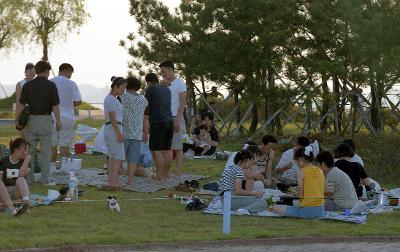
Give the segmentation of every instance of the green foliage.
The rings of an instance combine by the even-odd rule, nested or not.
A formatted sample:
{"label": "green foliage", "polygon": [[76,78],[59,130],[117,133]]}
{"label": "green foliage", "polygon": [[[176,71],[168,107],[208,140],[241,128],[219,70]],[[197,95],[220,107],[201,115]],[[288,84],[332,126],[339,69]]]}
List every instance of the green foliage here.
{"label": "green foliage", "polygon": [[24,0],[12,0],[14,1],[6,0],[0,0],[0,49],[8,49],[17,46],[17,43],[23,39],[25,34],[27,30],[26,24],[23,19],[23,14],[25,10]]}
{"label": "green foliage", "polygon": [[90,104],[86,102],[82,102],[82,104],[77,107],[76,108],[76,109],[83,110],[99,110],[99,108],[95,107]]}
{"label": "green foliage", "polygon": [[66,36],[84,24],[89,16],[85,9],[86,0],[25,0],[28,7],[27,17],[26,21],[32,33],[31,34],[34,39],[43,46],[43,60],[48,60],[48,49],[55,39],[66,38]]}
{"label": "green foliage", "polygon": [[0,100],[0,111],[3,110],[9,111],[13,109],[12,108],[13,105],[16,101],[16,96],[15,91],[11,96],[1,99]]}
{"label": "green foliage", "polygon": [[[366,0],[311,1],[301,0],[255,0],[251,1],[227,0],[183,0],[181,4],[175,11],[171,11],[159,0],[131,0],[131,14],[139,24],[139,34],[132,33],[121,43],[132,57],[132,61],[129,66],[134,70],[139,68],[140,74],[155,69],[160,61],[168,58],[176,62],[182,75],[195,84],[204,80],[225,85],[248,104],[250,102],[265,109],[261,112],[267,118],[280,108],[286,109],[287,105],[297,99],[302,103],[310,104],[315,100],[321,101],[323,109],[318,113],[322,114],[348,90],[355,92],[357,88],[369,86],[371,90],[371,120],[375,128],[379,131],[384,115],[381,110],[385,93],[400,79],[399,71],[400,47],[399,41],[400,27],[400,2],[391,0],[374,1]],[[332,94],[327,84],[329,80],[335,80],[335,88]],[[137,35],[141,36],[145,39],[138,40]]]}

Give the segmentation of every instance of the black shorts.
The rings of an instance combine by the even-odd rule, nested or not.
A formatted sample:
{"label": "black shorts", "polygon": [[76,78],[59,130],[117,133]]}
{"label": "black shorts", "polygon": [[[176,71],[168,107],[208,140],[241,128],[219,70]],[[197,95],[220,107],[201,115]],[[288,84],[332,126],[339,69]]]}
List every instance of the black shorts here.
{"label": "black shorts", "polygon": [[174,129],[173,128],[173,121],[169,121],[167,122],[155,123],[151,123],[150,126],[150,132],[149,147],[151,151],[166,151],[171,149],[172,140],[173,136]]}

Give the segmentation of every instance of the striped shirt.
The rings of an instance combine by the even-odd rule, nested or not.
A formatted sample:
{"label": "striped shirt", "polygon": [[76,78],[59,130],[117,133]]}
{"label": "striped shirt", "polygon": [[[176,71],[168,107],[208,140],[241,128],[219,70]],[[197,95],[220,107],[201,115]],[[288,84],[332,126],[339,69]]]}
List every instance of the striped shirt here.
{"label": "striped shirt", "polygon": [[265,173],[267,165],[268,165],[269,159],[269,154],[267,154],[263,160],[258,160],[257,165],[256,163],[256,168],[258,172]]}
{"label": "striped shirt", "polygon": [[326,180],[328,188],[326,189],[330,192],[333,193],[332,197],[335,203],[339,208],[344,209],[352,209],[358,200],[356,192],[352,182],[349,176],[344,172],[336,167],[334,167],[326,174]]}
{"label": "striped shirt", "polygon": [[219,186],[219,193],[223,193],[225,191],[235,191],[235,183],[236,179],[244,179],[244,173],[240,166],[236,165],[233,165],[224,170]]}

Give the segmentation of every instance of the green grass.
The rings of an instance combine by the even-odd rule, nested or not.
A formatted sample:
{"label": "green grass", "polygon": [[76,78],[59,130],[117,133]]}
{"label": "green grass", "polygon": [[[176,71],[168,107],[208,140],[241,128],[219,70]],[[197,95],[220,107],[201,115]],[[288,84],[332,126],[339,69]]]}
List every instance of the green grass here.
{"label": "green grass", "polygon": [[[94,244],[139,244],[155,242],[199,241],[206,240],[231,239],[249,239],[275,237],[336,236],[347,235],[351,236],[396,235],[400,233],[399,211],[388,214],[368,216],[368,222],[364,225],[359,225],[330,221],[304,220],[285,218],[268,218],[233,216],[232,220],[231,235],[227,237],[222,235],[222,216],[206,215],[196,211],[186,211],[184,205],[175,200],[154,200],[171,192],[182,195],[171,188],[154,193],[116,192],[122,210],[120,214],[109,211],[105,206],[105,198],[111,193],[98,191],[92,187],[80,187],[84,192],[80,202],[74,203],[57,203],[48,207],[35,207],[30,214],[25,215],[18,219],[5,215],[0,215],[1,230],[0,243],[0,249],[9,249],[71,245]],[[383,167],[387,168],[389,162],[397,162],[396,155],[394,161],[386,161],[385,166],[379,165],[376,161],[382,162],[398,145],[398,138],[388,136],[379,140],[373,140],[368,136],[363,136],[358,140],[360,151],[364,156],[369,169],[378,170]],[[202,185],[207,181],[218,179],[224,167],[224,161],[206,160],[185,161],[184,172],[206,175],[209,179],[201,181]],[[84,168],[103,166],[104,156],[100,155],[79,155],[84,160],[83,164]],[[16,131],[11,127],[1,127],[0,132],[0,142],[6,143],[10,137],[16,135]],[[224,139],[223,147],[227,150],[233,150],[239,146],[245,138],[238,139]],[[330,149],[338,139],[328,136],[318,136],[324,147]],[[48,188],[40,185],[36,185],[30,190],[34,193],[46,193]],[[384,185],[388,187],[399,186],[398,177],[392,181],[385,181]],[[103,123],[87,119],[85,123],[94,126]],[[147,199],[139,201],[134,201],[129,199]],[[394,171],[388,170],[389,173],[399,174]],[[87,202],[83,200],[99,200],[92,202]],[[56,190],[60,187],[50,187]],[[386,156],[383,152],[390,152]]]}

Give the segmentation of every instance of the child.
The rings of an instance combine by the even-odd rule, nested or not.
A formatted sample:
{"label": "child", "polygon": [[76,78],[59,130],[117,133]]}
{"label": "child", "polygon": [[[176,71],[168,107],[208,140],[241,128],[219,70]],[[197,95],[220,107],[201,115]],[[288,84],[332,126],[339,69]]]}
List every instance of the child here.
{"label": "child", "polygon": [[[0,203],[6,206],[12,215],[19,216],[27,211],[29,207],[29,191],[27,182],[25,178],[30,172],[29,164],[31,160],[31,156],[29,154],[29,144],[22,138],[18,138],[10,142],[10,148],[11,152],[10,156],[7,156],[0,160]],[[11,199],[21,199],[24,203],[19,207],[15,207],[12,202]]]}
{"label": "child", "polygon": [[324,203],[324,191],[325,185],[323,173],[320,168],[312,165],[314,158],[313,153],[313,149],[310,145],[306,147],[297,149],[294,155],[294,160],[300,168],[297,176],[298,180],[299,193],[300,201],[299,206],[293,206],[277,205],[273,207],[272,211],[281,214],[292,217],[307,218],[311,219],[316,218],[321,218],[325,216]]}
{"label": "child", "polygon": [[115,76],[111,78],[112,82],[111,87],[111,92],[107,96],[104,101],[105,124],[104,131],[104,137],[108,152],[109,159],[107,167],[108,171],[109,180],[107,186],[109,188],[123,187],[118,184],[118,177],[121,165],[123,160],[125,160],[124,140],[124,136],[122,134],[122,130],[123,108],[117,97],[121,95],[125,92],[126,86],[126,80],[121,77],[115,77]]}
{"label": "child", "polygon": [[222,195],[227,191],[232,191],[231,210],[243,209],[254,213],[262,211],[266,209],[266,204],[262,198],[262,192],[252,192],[254,180],[249,178],[245,180],[245,173],[251,169],[257,162],[256,155],[252,152],[248,150],[240,150],[235,156],[234,161],[234,165],[230,166],[224,170],[222,177],[220,181],[219,190],[219,194]]}

